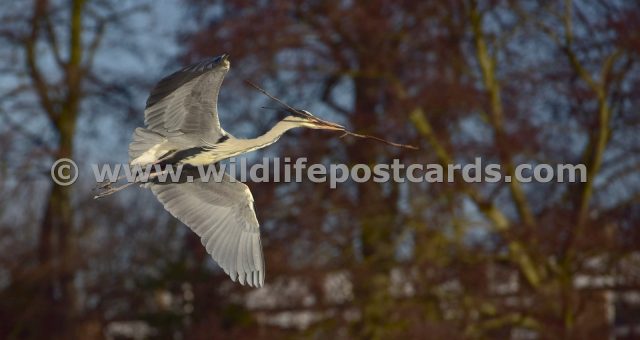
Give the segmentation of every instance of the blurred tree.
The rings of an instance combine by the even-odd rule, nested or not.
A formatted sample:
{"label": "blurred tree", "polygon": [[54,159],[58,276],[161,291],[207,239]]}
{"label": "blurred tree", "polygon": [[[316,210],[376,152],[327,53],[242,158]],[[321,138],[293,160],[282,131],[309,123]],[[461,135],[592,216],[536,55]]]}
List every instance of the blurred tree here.
{"label": "blurred tree", "polygon": [[[325,277],[339,268],[349,270],[355,300],[341,308],[342,312],[357,310],[356,320],[337,316],[331,323],[320,323],[316,332],[339,334],[346,324],[351,335],[366,338],[429,334],[453,337],[504,337],[521,332],[534,332],[545,338],[601,336],[611,331],[601,300],[592,298],[616,287],[581,287],[575,283],[595,261],[600,276],[626,276],[608,264],[631,258],[637,249],[623,246],[629,237],[637,241],[636,219],[602,212],[630,208],[637,199],[639,179],[625,167],[624,183],[631,195],[596,184],[620,165],[604,162],[606,155],[638,165],[637,138],[629,139],[639,120],[631,113],[636,101],[629,91],[639,85],[638,62],[634,24],[628,13],[640,11],[638,6],[623,2],[585,4],[511,1],[421,2],[261,2],[210,3],[194,0],[194,11],[200,18],[202,28],[190,34],[190,59],[223,51],[231,53],[236,77],[247,77],[276,87],[298,106],[319,107],[322,116],[333,117],[362,132],[375,133],[410,142],[419,139],[425,152],[413,153],[350,140],[330,141],[307,131],[303,140],[283,138],[288,155],[309,156],[310,160],[372,164],[398,158],[405,162],[472,163],[475,157],[501,165],[502,173],[514,179],[516,164],[585,163],[588,180],[583,183],[466,183],[422,185],[394,183],[350,183],[332,191],[321,185],[291,184],[285,201],[269,186],[255,187],[259,213],[266,222],[265,242],[272,282],[307,276]],[[411,289],[410,299],[398,299],[393,287],[407,283]],[[305,248],[305,260],[296,257],[297,247]],[[605,204],[602,194],[615,197]]]}
{"label": "blurred tree", "polygon": [[280,157],[308,157],[309,163],[405,163],[438,164],[469,163],[499,163],[503,174],[514,177],[517,164],[586,164],[587,182],[521,183],[517,181],[464,183],[458,172],[453,183],[346,182],[333,189],[318,183],[251,183],[262,227],[268,272],[267,287],[256,291],[234,284],[215,266],[193,233],[165,213],[150,194],[132,190],[102,202],[89,201],[91,180],[63,188],[41,180],[55,157],[98,160],[111,143],[124,149],[133,123],[142,121],[143,94],[135,93],[171,69],[158,66],[163,44],[150,31],[149,17],[158,16],[163,26],[170,26],[168,2],[126,3],[103,0],[4,2],[0,11],[0,161],[0,338],[99,338],[104,337],[213,338],[439,338],[590,339],[619,335],[617,326],[638,324],[637,309],[622,298],[639,291],[638,257],[640,205],[638,92],[640,83],[638,4],[624,1],[404,1],[188,1],[188,17],[179,21],[184,49],[181,64],[223,52],[231,53],[233,67],[221,91],[222,124],[237,136],[273,125],[275,114],[257,109],[264,97],[242,84],[248,78],[289,101],[356,130],[422,146],[416,153],[349,137],[341,139],[316,131],[294,131],[264,153],[276,149]]}
{"label": "blurred tree", "polygon": [[[81,288],[78,271],[88,264],[80,245],[91,224],[78,224],[82,216],[75,208],[91,194],[74,194],[74,187],[38,183],[42,171],[33,169],[49,167],[54,159],[77,157],[75,146],[79,137],[78,125],[82,115],[91,110],[84,118],[97,119],[93,115],[104,110],[114,109],[126,114],[132,110],[131,102],[134,85],[139,82],[121,75],[120,79],[109,79],[100,73],[105,71],[100,59],[114,32],[126,33],[130,26],[128,20],[144,8],[144,3],[120,8],[112,1],[87,1],[83,0],[61,1],[36,0],[3,5],[0,41],[6,44],[2,51],[6,61],[2,97],[3,120],[11,124],[4,133],[15,133],[12,139],[20,148],[4,150],[3,158],[11,168],[11,176],[4,182],[21,181],[18,196],[27,191],[36,201],[32,207],[29,195],[22,198],[23,205],[8,201],[6,205],[12,205],[14,214],[25,213],[17,210],[38,209],[37,203],[44,203],[44,214],[23,214],[25,234],[33,224],[39,223],[36,251],[23,257],[24,264],[13,258],[9,266],[11,284],[3,292],[2,325],[2,337],[35,337],[74,338],[99,336],[101,329],[94,324],[82,322],[93,317],[82,313],[85,309],[81,297],[89,292]],[[97,217],[99,213],[87,211],[87,215]],[[21,229],[18,221],[15,226],[8,229]]]}

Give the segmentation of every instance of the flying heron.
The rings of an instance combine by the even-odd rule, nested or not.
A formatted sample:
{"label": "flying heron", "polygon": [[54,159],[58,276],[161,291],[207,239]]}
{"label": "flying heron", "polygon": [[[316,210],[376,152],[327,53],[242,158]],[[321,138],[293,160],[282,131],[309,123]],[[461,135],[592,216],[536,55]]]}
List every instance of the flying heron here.
{"label": "flying heron", "polygon": [[[136,128],[129,149],[130,164],[142,166],[152,164],[191,166],[195,167],[214,164],[223,160],[265,147],[274,143],[288,130],[299,127],[344,131],[344,127],[318,118],[307,111],[284,107],[288,115],[263,135],[250,139],[236,138],[220,127],[217,109],[218,94],[225,75],[230,67],[229,56],[225,54],[188,66],[164,78],[156,84],[147,100],[145,111],[145,128]],[[199,236],[206,250],[232,280],[255,287],[263,286],[265,278],[265,269],[258,221],[255,214],[253,197],[248,187],[243,183],[231,180],[231,176],[225,173],[221,182],[197,179],[175,183],[151,181],[145,184],[169,212]],[[103,197],[118,190],[111,189],[95,197]]]}

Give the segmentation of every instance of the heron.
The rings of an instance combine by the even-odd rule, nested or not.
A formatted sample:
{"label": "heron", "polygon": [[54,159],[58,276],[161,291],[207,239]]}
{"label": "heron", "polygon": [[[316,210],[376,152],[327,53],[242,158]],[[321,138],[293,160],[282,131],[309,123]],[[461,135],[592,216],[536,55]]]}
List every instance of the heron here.
{"label": "heron", "polygon": [[[221,127],[217,107],[219,90],[230,67],[229,54],[223,54],[187,66],[161,79],[150,92],[144,112],[145,127],[136,127],[129,148],[129,160],[131,166],[155,164],[196,167],[214,164],[273,144],[288,130],[301,127],[315,129],[346,131],[343,126],[319,118],[307,111],[285,107],[286,116],[263,135],[248,139],[236,138]],[[142,186],[149,188],[167,211],[191,229],[200,239],[207,252],[233,281],[255,287],[263,287],[265,280],[265,266],[260,235],[260,226],[256,216],[253,197],[247,185],[234,180],[228,173],[224,173],[221,181],[205,181],[198,177],[191,181],[167,182],[149,181]],[[103,197],[118,190],[111,189],[95,197]]]}

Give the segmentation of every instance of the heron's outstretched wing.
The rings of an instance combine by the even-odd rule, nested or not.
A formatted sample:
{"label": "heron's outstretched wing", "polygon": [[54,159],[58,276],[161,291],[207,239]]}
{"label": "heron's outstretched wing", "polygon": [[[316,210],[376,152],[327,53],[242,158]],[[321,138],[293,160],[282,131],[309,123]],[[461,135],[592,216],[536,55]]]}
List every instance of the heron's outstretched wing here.
{"label": "heron's outstretched wing", "polygon": [[145,123],[149,129],[161,133],[179,131],[187,133],[205,133],[216,139],[222,135],[217,110],[217,98],[222,81],[229,68],[229,63],[225,54],[217,57],[204,60],[184,68],[166,77],[156,84],[147,100],[145,111]]}
{"label": "heron's outstretched wing", "polygon": [[200,238],[207,251],[227,274],[235,281],[252,286],[259,287],[264,285],[265,269],[258,223],[253,206],[253,198],[249,189],[246,185],[240,182],[230,182],[231,177],[225,173],[223,182],[218,183],[212,180],[206,183],[197,179],[192,183],[179,183],[151,184],[150,188],[159,200],[170,213],[192,229]]}

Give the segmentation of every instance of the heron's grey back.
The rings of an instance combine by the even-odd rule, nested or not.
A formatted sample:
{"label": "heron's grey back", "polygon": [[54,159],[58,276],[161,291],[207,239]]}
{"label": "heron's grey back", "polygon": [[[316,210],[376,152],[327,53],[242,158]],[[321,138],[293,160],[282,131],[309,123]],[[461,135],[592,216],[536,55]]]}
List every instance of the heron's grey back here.
{"label": "heron's grey back", "polygon": [[235,281],[252,286],[260,287],[264,284],[265,270],[259,227],[253,205],[253,198],[247,186],[239,182],[231,182],[231,178],[228,174],[224,174],[223,181],[219,183],[213,182],[213,175],[210,181],[205,183],[198,179],[191,183],[182,183],[150,184],[151,190],[168,211],[194,231],[200,238],[207,251],[227,274]]}

